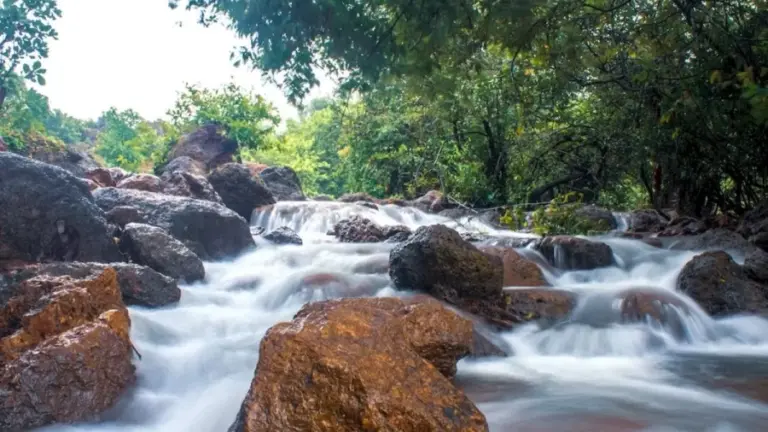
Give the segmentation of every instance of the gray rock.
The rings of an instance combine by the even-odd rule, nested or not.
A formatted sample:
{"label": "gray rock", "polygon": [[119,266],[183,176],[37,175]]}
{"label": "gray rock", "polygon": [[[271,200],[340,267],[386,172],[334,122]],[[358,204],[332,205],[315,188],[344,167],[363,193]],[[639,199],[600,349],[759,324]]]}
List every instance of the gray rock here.
{"label": "gray rock", "polygon": [[284,226],[270,232],[264,235],[263,238],[275,244],[284,245],[292,244],[295,245],[302,245],[303,243],[302,239],[296,232],[289,228]]}
{"label": "gray rock", "polygon": [[220,204],[202,200],[126,189],[108,188],[100,188],[93,193],[97,204],[107,211],[119,206],[134,206],[144,215],[146,223],[162,228],[183,243],[203,260],[224,259],[238,255],[255,246],[248,224],[242,217]]}
{"label": "gray rock", "polygon": [[118,182],[116,187],[120,189],[131,189],[149,192],[162,192],[164,187],[162,181],[159,177],[149,174],[137,174],[125,178]]}
{"label": "gray rock", "polygon": [[116,225],[122,228],[123,227],[131,223],[144,223],[144,218],[137,208],[130,206],[117,206],[106,212],[106,217],[108,222]]}
{"label": "gray rock", "polygon": [[648,232],[653,233],[661,231],[666,225],[667,221],[660,216],[655,210],[649,209],[644,209],[642,210],[635,210],[629,214],[628,227],[630,232]]}
{"label": "gray rock", "polygon": [[247,220],[250,220],[253,210],[258,207],[275,203],[275,199],[270,191],[260,179],[253,176],[248,168],[241,164],[229,163],[221,166],[210,174],[209,180],[213,187],[222,199],[225,205]]}
{"label": "gray rock", "polygon": [[611,266],[615,264],[612,249],[607,244],[569,236],[555,236],[542,239],[533,244],[533,248],[541,253],[551,265],[563,270],[589,270],[598,268]]}
{"label": "gray rock", "polygon": [[703,251],[708,250],[736,251],[743,254],[753,247],[746,239],[736,232],[722,228],[708,230],[701,235],[676,237],[670,245],[670,249],[677,250]]}
{"label": "gray rock", "polygon": [[233,161],[233,157],[238,147],[238,143],[235,141],[226,137],[226,133],[222,127],[215,125],[207,125],[199,129],[180,138],[170,151],[168,156],[168,160],[173,161],[178,158],[185,156],[190,158],[203,164],[209,171],[223,164],[228,163]]}
{"label": "gray rock", "polygon": [[113,239],[103,211],[95,203],[86,183],[63,169],[3,151],[0,155],[0,231],[0,260],[20,260],[29,262],[51,260],[83,260],[105,262],[119,261],[123,259]]}
{"label": "gray rock", "polygon": [[165,275],[188,282],[193,282],[204,279],[205,273],[203,264],[199,257],[178,240],[169,235],[165,230],[149,225],[132,223],[125,226],[120,242],[121,249],[131,257],[133,262],[147,266]]}
{"label": "gray rock", "polygon": [[171,195],[181,196],[211,201],[218,203],[223,203],[221,198],[214,188],[205,177],[188,172],[176,171],[164,173],[161,178],[163,182],[162,188],[162,192]]}
{"label": "gray rock", "polygon": [[270,190],[277,201],[302,201],[307,200],[303,193],[300,180],[295,172],[291,168],[283,166],[284,167],[270,167],[263,170],[260,175],[266,186]]}
{"label": "gray rock", "polygon": [[200,176],[207,176],[207,168],[205,163],[194,159],[188,156],[181,156],[172,160],[163,168],[162,173],[163,175],[178,172],[184,172]]}

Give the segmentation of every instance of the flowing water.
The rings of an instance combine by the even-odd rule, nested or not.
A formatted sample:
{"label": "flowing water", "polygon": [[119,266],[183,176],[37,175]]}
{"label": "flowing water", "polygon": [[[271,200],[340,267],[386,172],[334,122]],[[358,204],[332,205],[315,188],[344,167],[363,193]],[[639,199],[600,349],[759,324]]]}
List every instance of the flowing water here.
{"label": "flowing water", "polygon": [[[757,400],[768,400],[768,321],[750,315],[713,320],[687,297],[674,292],[677,275],[694,253],[658,249],[634,240],[601,238],[613,248],[618,266],[590,271],[560,272],[544,265],[545,276],[553,286],[579,293],[579,304],[568,321],[545,329],[530,323],[502,335],[512,354],[507,358],[460,361],[457,382],[486,415],[491,431],[768,431],[768,406]],[[463,231],[487,234],[494,243],[509,243],[527,234],[498,231],[474,218],[457,222],[408,208],[382,206],[378,211],[349,203],[278,203],[272,213],[254,216],[253,224],[272,229],[286,225],[300,233],[306,245],[276,247],[259,241],[259,249],[234,261],[207,264],[206,283],[183,287],[182,301],[175,307],[157,310],[131,308],[132,338],[143,359],[137,360],[138,384],[100,424],[50,427],[47,431],[92,431],[223,432],[229,427],[249,386],[258,358],[259,341],[271,325],[291,318],[305,302],[341,297],[402,295],[390,288],[386,265],[391,244],[342,245],[326,234],[337,221],[357,213],[383,225],[403,224],[412,227],[441,223]],[[621,323],[615,294],[637,287],[662,291],[677,301],[670,308],[673,319],[663,325],[657,322]],[[528,256],[539,259],[534,251],[522,250]]]}

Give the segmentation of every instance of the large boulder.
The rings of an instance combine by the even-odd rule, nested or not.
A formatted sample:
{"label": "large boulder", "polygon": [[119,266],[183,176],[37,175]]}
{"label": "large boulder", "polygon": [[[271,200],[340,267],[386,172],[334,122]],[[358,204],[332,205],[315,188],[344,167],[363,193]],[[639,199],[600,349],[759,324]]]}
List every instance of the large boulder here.
{"label": "large boulder", "polygon": [[92,420],[115,404],[124,391],[135,381],[135,369],[131,361],[132,347],[129,337],[130,319],[120,297],[116,273],[111,269],[106,269],[94,279],[80,280],[64,277],[36,277],[12,286],[2,292],[3,299],[0,303],[0,396],[0,431],[21,432],[54,423],[71,423]]}
{"label": "large boulder", "polygon": [[169,152],[168,160],[172,161],[180,157],[185,156],[204,164],[207,170],[211,170],[223,164],[228,163],[233,161],[233,157],[238,147],[238,143],[235,141],[226,137],[226,133],[222,127],[215,125],[207,125],[181,137]]}
{"label": "large boulder", "polygon": [[304,201],[306,198],[303,193],[300,180],[294,170],[286,166],[280,167],[270,167],[265,169],[260,173],[260,177],[264,182],[266,186],[272,193],[274,197],[277,201]]}
{"label": "large boulder", "polygon": [[653,233],[661,231],[666,226],[667,222],[656,210],[650,209],[643,209],[641,210],[636,210],[630,213],[628,219],[628,229],[632,232],[644,232]]}
{"label": "large boulder", "polygon": [[250,220],[253,210],[258,207],[276,203],[275,199],[270,191],[258,177],[254,177],[245,165],[234,163],[229,163],[221,166],[211,173],[208,179],[218,193],[225,205],[247,220]]}
{"label": "large boulder", "polygon": [[258,366],[248,394],[230,432],[281,431],[324,431],[355,432],[367,430],[440,432],[445,431],[488,431],[484,415],[447,379],[455,374],[457,360],[469,354],[473,336],[472,323],[432,301],[409,303],[394,298],[380,299],[369,298],[337,300],[308,304],[297,314],[293,322],[277,324],[269,330],[261,343]]}
{"label": "large boulder", "polygon": [[376,224],[369,219],[358,216],[354,216],[339,221],[334,227],[331,234],[337,237],[342,243],[372,243],[381,242],[401,234],[410,234],[410,230],[404,226],[389,226],[383,227]]}
{"label": "large boulder", "polygon": [[713,316],[720,316],[741,313],[765,313],[768,309],[768,287],[751,279],[745,269],[739,265],[725,252],[718,251],[705,253],[697,256],[685,265],[678,278],[677,286],[680,291],[687,294],[701,305],[703,309]]}
{"label": "large boulder", "polygon": [[0,293],[10,285],[38,276],[57,277],[70,277],[76,279],[86,279],[96,277],[108,268],[114,269],[117,273],[119,288],[122,295],[122,300],[126,305],[152,308],[168,306],[176,303],[180,300],[181,292],[175,280],[148,267],[126,263],[114,263],[108,264],[71,262],[73,263],[53,263],[24,266],[13,270],[0,277]]}
{"label": "large boulder", "polygon": [[125,189],[109,188],[100,188],[93,193],[98,205],[108,211],[118,206],[133,206],[142,213],[147,223],[164,229],[184,244],[203,260],[224,259],[238,255],[255,245],[248,225],[243,218],[222,205],[208,201]]}
{"label": "large boulder", "polygon": [[612,249],[605,243],[588,240],[576,237],[566,236],[555,236],[542,239],[533,244],[533,248],[541,253],[547,261],[557,268],[564,270],[589,270],[604,267],[613,266],[615,262]]}
{"label": "large boulder", "polygon": [[575,211],[575,215],[581,218],[588,220],[593,227],[606,230],[611,229],[617,229],[617,223],[613,213],[606,209],[592,205],[586,205],[581,207]]}
{"label": "large boulder", "polygon": [[480,247],[480,250],[488,254],[501,257],[504,271],[503,286],[508,287],[512,286],[519,287],[536,287],[548,285],[541,270],[535,263],[524,258],[512,248],[490,246],[486,247]]}
{"label": "large boulder", "polygon": [[52,260],[83,260],[109,262],[123,260],[113,239],[103,211],[96,205],[86,184],[63,169],[19,156],[9,152],[2,152],[0,156],[0,231],[0,261],[17,259],[30,262]]}
{"label": "large boulder", "polygon": [[675,250],[689,250],[693,251],[704,250],[713,250],[734,251],[744,253],[753,247],[746,239],[736,232],[722,228],[706,230],[703,234],[688,236],[684,236],[676,237],[669,247]]}
{"label": "large boulder", "polygon": [[95,161],[91,155],[83,151],[78,151],[68,148],[59,148],[55,146],[44,146],[44,150],[32,152],[29,156],[34,159],[48,164],[57,166],[69,172],[79,178],[85,178],[88,172],[101,166]]}
{"label": "large boulder", "polygon": [[162,192],[164,188],[163,182],[159,177],[149,174],[137,174],[125,178],[117,183],[116,187],[122,189],[130,189],[148,192]]}
{"label": "large boulder", "polygon": [[188,156],[182,156],[174,159],[167,163],[163,168],[162,173],[163,175],[178,172],[184,172],[200,176],[205,176],[209,173],[206,164],[198,160],[196,160]]}
{"label": "large boulder", "polygon": [[221,198],[214,188],[204,176],[197,175],[192,173],[180,171],[165,172],[161,177],[162,183],[162,192],[171,195],[181,196],[211,201],[218,203],[223,203]]}
{"label": "large boulder", "polygon": [[708,230],[707,222],[690,217],[678,217],[669,222],[669,223],[657,236],[662,237],[689,236],[703,233]]}
{"label": "large boulder", "polygon": [[205,273],[203,264],[199,257],[178,240],[174,238],[161,228],[144,224],[132,223],[125,226],[120,241],[120,248],[131,257],[132,261],[138,264],[147,266],[161,273],[179,280],[185,281],[190,283],[204,279]]}
{"label": "large boulder", "polygon": [[303,241],[299,235],[294,231],[291,228],[283,226],[276,229],[268,233],[263,236],[264,239],[274,244],[283,245],[302,245]]}

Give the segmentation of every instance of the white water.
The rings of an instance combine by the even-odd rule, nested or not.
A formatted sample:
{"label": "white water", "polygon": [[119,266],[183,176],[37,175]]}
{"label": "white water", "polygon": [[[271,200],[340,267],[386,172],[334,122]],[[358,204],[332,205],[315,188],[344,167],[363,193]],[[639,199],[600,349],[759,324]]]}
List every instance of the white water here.
{"label": "white water", "polygon": [[[485,414],[493,431],[766,431],[768,406],[713,385],[718,379],[747,378],[758,384],[768,376],[768,321],[750,316],[714,321],[689,299],[673,293],[678,272],[695,253],[660,250],[634,240],[605,239],[614,250],[619,266],[591,271],[561,272],[545,266],[545,274],[551,285],[578,293],[580,301],[569,322],[546,329],[530,323],[502,336],[515,354],[503,359],[460,361],[457,381]],[[417,226],[442,223],[464,231],[481,232],[501,239],[526,235],[496,230],[475,220],[458,223],[413,209],[384,206],[377,211],[350,203],[279,203],[270,215],[256,215],[253,222],[271,229],[286,225],[298,231],[306,245],[276,247],[260,242],[258,250],[232,262],[207,264],[207,282],[184,288],[179,305],[158,311],[131,307],[133,341],[143,358],[137,361],[138,384],[101,424],[50,427],[47,431],[92,431],[223,432],[229,427],[248,388],[256,365],[260,339],[271,325],[291,318],[305,302],[338,297],[399,295],[390,286],[385,270],[391,244],[354,245],[337,243],[325,233],[341,219],[357,213],[379,224]],[[622,324],[616,311],[616,297],[621,291],[639,287],[661,290],[679,298],[681,307],[674,308],[675,326],[654,322]],[[320,274],[327,284],[310,284],[306,278]]]}

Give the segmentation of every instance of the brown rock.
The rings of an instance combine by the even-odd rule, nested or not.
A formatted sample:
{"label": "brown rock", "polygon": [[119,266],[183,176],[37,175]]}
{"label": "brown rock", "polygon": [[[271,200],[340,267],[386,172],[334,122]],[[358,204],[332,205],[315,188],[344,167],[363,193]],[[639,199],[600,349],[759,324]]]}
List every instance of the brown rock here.
{"label": "brown rock", "polygon": [[3,152],[8,150],[8,147],[4,140],[0,136],[0,152]]}
{"label": "brown rock", "polygon": [[431,190],[421,197],[411,201],[411,205],[423,211],[431,213],[439,213],[444,210],[455,207],[457,206],[452,203],[439,191],[435,190]]}
{"label": "brown rock", "polygon": [[521,287],[531,286],[529,287],[547,286],[548,284],[544,278],[542,271],[535,263],[524,258],[512,248],[496,247],[480,247],[479,249],[488,254],[500,257],[502,260],[504,268],[503,286],[508,287],[510,286]]}
{"label": "brown rock", "polygon": [[535,289],[520,289],[506,290],[504,294],[507,300],[508,306],[508,310],[512,311],[524,321],[539,320],[554,321],[558,321],[568,316],[576,305],[576,298],[571,292],[545,288],[537,288]]}
{"label": "brown rock", "polygon": [[372,243],[384,241],[401,233],[410,233],[410,230],[404,226],[391,226],[383,227],[376,224],[369,219],[358,216],[353,216],[350,218],[342,220],[335,225],[331,234],[335,235],[341,242],[348,243]]}
{"label": "brown rock", "polygon": [[556,267],[563,270],[589,270],[603,267],[607,267],[615,264],[612,250],[607,244],[600,242],[592,241],[576,237],[566,236],[555,236],[544,238],[534,244],[534,249],[538,250],[547,260],[550,263]]}
{"label": "brown rock", "polygon": [[122,189],[131,189],[149,192],[162,192],[164,187],[162,180],[158,177],[150,174],[138,174],[126,178],[117,183],[117,188]]}
{"label": "brown rock", "polygon": [[121,168],[117,167],[109,167],[108,170],[115,184],[119,183],[120,181],[133,175],[133,173],[127,171]]}
{"label": "brown rock", "polygon": [[336,431],[340,432],[379,431],[403,432],[488,431],[484,416],[460,390],[456,389],[441,371],[450,375],[455,369],[455,361],[469,353],[472,336],[472,324],[433,302],[410,304],[396,298],[383,299],[349,299],[308,304],[299,312],[293,322],[279,324],[270,329],[261,343],[259,361],[254,379],[238,416],[230,431]]}
{"label": "brown rock", "polygon": [[82,179],[86,184],[88,187],[89,191],[93,191],[99,188],[101,186],[100,185],[93,181],[89,179]]}
{"label": "brown rock", "polygon": [[101,187],[112,187],[116,186],[116,182],[114,181],[110,172],[108,169],[99,167],[89,170],[86,174],[86,178],[93,181]]}
{"label": "brown rock", "polygon": [[54,423],[71,423],[91,420],[114,405],[124,390],[135,381],[135,371],[131,361],[132,347],[129,339],[130,319],[120,297],[116,271],[108,268],[95,279],[81,280],[64,277],[36,277],[12,286],[0,294],[9,298],[2,299],[0,313],[0,388],[0,430],[12,432],[28,430]]}
{"label": "brown rock", "polygon": [[195,131],[180,138],[170,151],[168,159],[172,161],[177,158],[184,156],[203,163],[210,170],[214,169],[220,165],[234,161],[233,157],[238,147],[238,143],[231,139],[227,138],[224,129],[215,125],[207,125]]}

